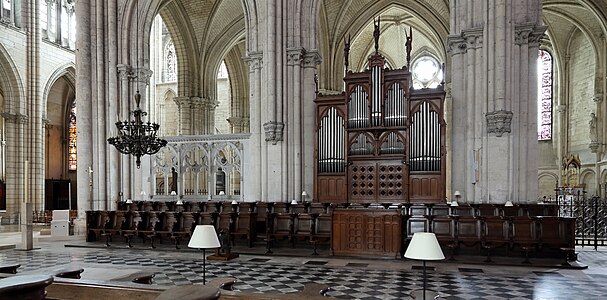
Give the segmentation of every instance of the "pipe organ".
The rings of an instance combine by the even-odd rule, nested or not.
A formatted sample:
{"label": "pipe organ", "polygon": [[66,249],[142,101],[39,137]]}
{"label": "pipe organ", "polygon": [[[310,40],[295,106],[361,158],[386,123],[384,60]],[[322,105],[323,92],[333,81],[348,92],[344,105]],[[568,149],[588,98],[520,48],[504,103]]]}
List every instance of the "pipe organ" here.
{"label": "pipe organ", "polygon": [[[433,89],[412,90],[412,74],[407,65],[400,69],[391,70],[385,66],[385,58],[378,52],[378,26],[376,26],[376,53],[370,56],[367,69],[361,72],[347,71],[344,79],[346,91],[338,95],[325,95],[318,93],[316,98],[315,181],[314,199],[321,202],[384,203],[436,203],[445,201],[445,158],[444,86],[440,85]],[[348,70],[349,40],[344,51]],[[406,55],[410,57],[411,46],[410,39],[406,46]]]}

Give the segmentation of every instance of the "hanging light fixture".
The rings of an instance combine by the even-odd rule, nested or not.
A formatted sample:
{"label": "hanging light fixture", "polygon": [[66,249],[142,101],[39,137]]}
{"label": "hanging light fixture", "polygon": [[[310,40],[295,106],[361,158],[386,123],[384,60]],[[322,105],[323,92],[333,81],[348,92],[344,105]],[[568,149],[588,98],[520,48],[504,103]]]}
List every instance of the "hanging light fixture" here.
{"label": "hanging light fixture", "polygon": [[167,141],[156,136],[160,124],[142,121],[142,117],[147,116],[147,112],[141,110],[140,107],[141,96],[138,90],[135,95],[135,100],[137,108],[131,112],[134,116],[134,120],[128,120],[115,122],[118,129],[118,135],[115,137],[108,138],[109,144],[114,145],[119,152],[123,154],[132,155],[136,157],[136,165],[139,169],[141,162],[140,158],[144,155],[151,155],[156,153],[163,147],[167,145]]}
{"label": "hanging light fixture", "polygon": [[[158,137],[157,134],[159,128],[159,124],[150,122],[144,122],[142,117],[148,116],[147,112],[141,110],[140,105],[141,99],[141,95],[138,89],[134,96],[136,105],[136,109],[130,112],[134,115],[134,120],[119,121],[115,123],[118,130],[118,136],[108,138],[109,144],[114,145],[120,153],[135,156],[137,168],[140,168],[141,160],[141,156],[146,155],[151,155],[156,153],[163,147],[167,145],[167,141]],[[136,72],[139,73],[138,64],[138,25],[139,21],[138,4],[137,0],[137,25],[137,39],[136,43],[137,47],[137,67]]]}

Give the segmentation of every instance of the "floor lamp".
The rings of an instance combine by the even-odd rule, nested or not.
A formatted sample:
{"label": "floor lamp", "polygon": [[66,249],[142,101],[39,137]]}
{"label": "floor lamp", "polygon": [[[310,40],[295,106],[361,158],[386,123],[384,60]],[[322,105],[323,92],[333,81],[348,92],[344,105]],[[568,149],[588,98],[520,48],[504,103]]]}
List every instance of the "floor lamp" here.
{"label": "floor lamp", "polygon": [[210,225],[197,225],[193,233],[188,245],[189,248],[197,248],[203,250],[203,285],[206,284],[206,249],[218,248],[221,246],[215,230],[214,226]]}
{"label": "floor lamp", "polygon": [[[414,233],[413,237],[403,257],[416,260],[422,260],[423,264],[423,299],[426,300],[426,284],[427,280],[426,275],[426,260],[441,260],[445,258],[436,237],[434,233],[422,232]],[[411,293],[412,298],[416,298],[415,291]],[[439,294],[433,293],[432,299],[436,298]]]}

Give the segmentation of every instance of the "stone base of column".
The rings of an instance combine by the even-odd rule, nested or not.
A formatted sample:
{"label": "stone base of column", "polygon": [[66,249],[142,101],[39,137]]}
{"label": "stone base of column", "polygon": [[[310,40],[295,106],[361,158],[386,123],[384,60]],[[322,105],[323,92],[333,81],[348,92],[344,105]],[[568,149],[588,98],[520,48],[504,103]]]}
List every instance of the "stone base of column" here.
{"label": "stone base of column", "polygon": [[21,206],[20,225],[21,237],[22,235],[21,241],[21,245],[20,250],[33,250],[33,236],[32,213],[32,203],[23,203]]}

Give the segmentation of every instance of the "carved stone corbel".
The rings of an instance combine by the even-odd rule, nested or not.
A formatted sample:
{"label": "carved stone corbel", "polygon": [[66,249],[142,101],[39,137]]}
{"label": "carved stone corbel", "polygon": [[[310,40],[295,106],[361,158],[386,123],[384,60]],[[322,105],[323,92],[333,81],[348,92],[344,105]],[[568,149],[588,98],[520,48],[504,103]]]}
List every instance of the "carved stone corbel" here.
{"label": "carved stone corbel", "polygon": [[495,133],[497,137],[501,137],[505,132],[510,133],[511,131],[511,122],[513,114],[511,111],[501,110],[497,111],[486,113],[487,125],[487,133]]}
{"label": "carved stone corbel", "polygon": [[273,145],[276,145],[278,142],[283,140],[283,135],[284,123],[282,123],[274,121],[273,121],[268,122],[263,124],[266,136],[265,140],[268,141],[272,142]]}

